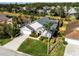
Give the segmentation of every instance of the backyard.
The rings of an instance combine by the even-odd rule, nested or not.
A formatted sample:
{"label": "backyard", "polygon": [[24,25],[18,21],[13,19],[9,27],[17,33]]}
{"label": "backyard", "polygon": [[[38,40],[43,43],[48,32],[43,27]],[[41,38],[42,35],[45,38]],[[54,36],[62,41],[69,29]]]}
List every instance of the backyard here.
{"label": "backyard", "polygon": [[28,40],[27,38],[19,48],[18,50],[22,52],[27,53],[31,55],[42,56],[46,56],[47,54],[47,44],[44,43],[40,41],[28,38]]}

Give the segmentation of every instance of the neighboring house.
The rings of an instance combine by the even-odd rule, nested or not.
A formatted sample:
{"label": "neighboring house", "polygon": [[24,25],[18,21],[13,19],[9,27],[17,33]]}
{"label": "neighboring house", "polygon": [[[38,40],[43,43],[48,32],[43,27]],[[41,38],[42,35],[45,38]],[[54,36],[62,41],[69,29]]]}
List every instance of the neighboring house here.
{"label": "neighboring house", "polygon": [[46,12],[42,9],[38,9],[37,12],[40,13],[44,13]]}
{"label": "neighboring house", "polygon": [[[32,24],[26,25],[27,28],[31,29],[28,31],[33,32],[33,31],[37,33],[41,33],[41,35],[50,38],[54,35],[58,25],[58,21],[57,20],[53,20],[46,17],[44,17],[31,23]],[[49,29],[47,30],[47,28],[45,27],[45,24],[50,23],[51,21],[52,24]],[[28,32],[26,32],[27,34]],[[31,30],[31,31],[30,30]],[[25,32],[24,32],[25,33]]]}
{"label": "neighboring house", "polygon": [[61,6],[57,5],[56,8],[61,8]]}
{"label": "neighboring house", "polygon": [[51,9],[55,9],[55,6],[52,6]]}
{"label": "neighboring house", "polygon": [[0,24],[4,24],[6,22],[8,24],[12,24],[12,18],[6,15],[4,15],[0,14]]}
{"label": "neighboring house", "polygon": [[43,9],[45,13],[50,14],[51,10],[51,7],[47,6],[44,6]]}
{"label": "neighboring house", "polygon": [[43,9],[46,10],[50,9],[50,7],[48,6],[44,6]]}
{"label": "neighboring house", "polygon": [[27,11],[29,11],[33,9],[31,8],[23,6],[25,7],[20,7],[20,6],[16,8],[13,8],[13,10],[22,11],[22,10]]}
{"label": "neighboring house", "polygon": [[70,22],[68,25],[66,32],[65,41],[69,42],[68,43],[68,44],[72,44],[79,45],[79,21],[74,21],[76,22]]}
{"label": "neighboring house", "polygon": [[26,10],[26,7],[22,7],[23,10]]}
{"label": "neighboring house", "polygon": [[68,15],[72,15],[78,12],[74,9],[76,8],[71,7],[68,11]]}
{"label": "neighboring house", "polygon": [[47,10],[46,12],[49,16],[51,11],[51,10]]}
{"label": "neighboring house", "polygon": [[31,11],[33,9],[29,7],[26,7],[27,12],[28,11]]}
{"label": "neighboring house", "polygon": [[68,16],[73,16],[75,19],[77,16],[77,10],[73,7],[71,7],[68,11],[68,13],[67,11]]}

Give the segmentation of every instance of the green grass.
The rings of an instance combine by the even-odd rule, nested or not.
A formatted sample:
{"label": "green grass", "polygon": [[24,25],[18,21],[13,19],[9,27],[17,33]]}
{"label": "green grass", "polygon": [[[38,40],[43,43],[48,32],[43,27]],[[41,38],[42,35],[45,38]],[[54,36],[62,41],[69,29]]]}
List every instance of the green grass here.
{"label": "green grass", "polygon": [[7,39],[0,39],[0,45],[3,45],[9,42],[10,41],[12,40],[9,38],[5,38]]}
{"label": "green grass", "polygon": [[37,56],[43,56],[47,55],[47,44],[45,44],[42,42],[37,40],[29,39],[30,38],[26,39],[23,43],[19,48],[18,50],[22,52],[26,53]]}
{"label": "green grass", "polygon": [[49,41],[47,37],[42,36],[38,39],[41,41],[46,44],[48,44],[48,40]]}

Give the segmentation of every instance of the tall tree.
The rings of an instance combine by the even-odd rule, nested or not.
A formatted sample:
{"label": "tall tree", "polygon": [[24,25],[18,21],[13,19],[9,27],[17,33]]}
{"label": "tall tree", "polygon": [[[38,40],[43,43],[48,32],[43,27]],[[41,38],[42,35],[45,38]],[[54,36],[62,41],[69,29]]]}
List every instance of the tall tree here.
{"label": "tall tree", "polygon": [[11,38],[12,40],[13,38],[13,33],[14,35],[13,29],[13,25],[11,24],[7,24],[6,27],[6,32]]}

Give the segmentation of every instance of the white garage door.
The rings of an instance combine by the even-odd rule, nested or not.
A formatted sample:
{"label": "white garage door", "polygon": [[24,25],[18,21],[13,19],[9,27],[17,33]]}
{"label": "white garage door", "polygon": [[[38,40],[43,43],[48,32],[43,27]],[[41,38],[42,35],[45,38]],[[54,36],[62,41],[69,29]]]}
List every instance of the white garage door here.
{"label": "white garage door", "polygon": [[68,44],[72,44],[79,45],[79,41],[75,39],[73,39],[65,38],[65,42],[66,40]]}
{"label": "white garage door", "polygon": [[31,30],[30,29],[26,27],[22,27],[20,32],[22,33],[20,34],[31,34]]}

